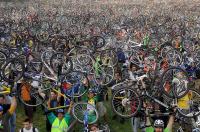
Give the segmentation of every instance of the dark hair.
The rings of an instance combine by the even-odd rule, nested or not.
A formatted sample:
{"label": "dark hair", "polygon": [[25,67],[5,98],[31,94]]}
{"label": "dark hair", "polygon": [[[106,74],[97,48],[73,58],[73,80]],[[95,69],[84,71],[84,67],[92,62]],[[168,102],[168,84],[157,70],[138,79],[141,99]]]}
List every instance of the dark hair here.
{"label": "dark hair", "polygon": [[52,92],[57,95],[57,92],[52,90],[51,92]]}
{"label": "dark hair", "polygon": [[132,69],[132,67],[136,67],[137,71],[139,68],[139,66],[133,63],[130,63],[130,69]]}
{"label": "dark hair", "polygon": [[0,94],[0,98],[3,97],[1,98],[5,99],[5,96],[2,94]]}
{"label": "dark hair", "polygon": [[22,122],[27,122],[31,123],[32,121],[28,118],[27,118]]}
{"label": "dark hair", "polygon": [[118,74],[119,74],[120,78],[122,75],[121,71],[117,71],[116,70],[115,75]]}

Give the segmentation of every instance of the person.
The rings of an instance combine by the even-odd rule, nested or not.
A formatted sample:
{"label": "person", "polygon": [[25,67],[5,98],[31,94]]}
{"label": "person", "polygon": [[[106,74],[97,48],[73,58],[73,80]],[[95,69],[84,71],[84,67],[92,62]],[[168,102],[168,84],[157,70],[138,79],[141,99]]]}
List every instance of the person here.
{"label": "person", "polygon": [[[0,95],[0,103],[3,108],[3,114],[5,114],[8,110],[10,107],[11,101],[11,97],[6,95]],[[16,124],[16,113],[14,112],[10,118],[10,123],[9,121],[10,125],[9,123],[11,130],[10,128],[10,132],[15,132]]]}
{"label": "person", "polygon": [[199,91],[200,91],[200,69],[197,69],[196,71],[196,75],[197,79],[195,81],[195,89]]}
{"label": "person", "polygon": [[4,104],[0,104],[0,132],[8,132],[10,131],[10,127],[9,122],[10,122],[10,118],[15,111],[17,106],[16,97],[13,96],[11,100],[10,108],[4,113],[4,108],[1,106]]}
{"label": "person", "polygon": [[[50,97],[47,103],[48,108],[53,108],[59,106],[60,97],[58,95],[55,91],[51,91],[50,93]],[[51,125],[47,117],[46,118],[46,131],[49,132],[51,131]]]}
{"label": "person", "polygon": [[[10,123],[9,121],[10,125],[9,123],[11,130],[10,128],[10,132],[15,132],[16,126],[16,112],[15,110],[10,118]],[[11,97],[9,95],[9,100],[11,100]]]}
{"label": "person", "polygon": [[57,112],[57,116],[52,112],[48,113],[47,116],[47,117],[49,121],[52,126],[51,128],[51,132],[62,132],[67,131],[70,121],[70,117],[71,118],[69,114],[69,110],[70,111],[69,109],[67,113],[65,113],[63,109],[58,109]]}
{"label": "person", "polygon": [[88,75],[88,80],[84,82],[85,86],[89,87],[88,94],[87,98],[84,99],[86,102],[92,105],[97,108],[98,112],[99,112],[99,116],[104,118],[104,122],[107,122],[108,120],[107,113],[106,115],[107,111],[107,110],[103,102],[104,101],[105,91],[106,88],[102,87],[100,82],[97,78],[96,82],[94,79],[94,76],[91,74]]}
{"label": "person", "polygon": [[61,119],[61,114],[59,114],[58,110],[56,114],[56,111],[51,111],[50,109],[58,107],[63,105],[62,98],[64,98],[60,95],[57,95],[59,94],[55,91],[51,91],[50,93],[50,97],[48,97],[44,92],[43,94],[42,90],[40,86],[38,91],[40,96],[45,99],[48,99],[47,104],[47,108],[48,106],[47,110],[45,107],[46,121],[46,131],[48,132],[52,131],[52,127],[54,120],[57,121],[57,117],[55,115],[57,114],[60,118],[58,119]]}
{"label": "person", "polygon": [[25,126],[18,131],[20,132],[39,132],[37,128],[33,127],[31,120],[27,118],[27,120],[26,118],[23,122],[23,126]]}
{"label": "person", "polygon": [[104,103],[105,99],[104,100],[106,93],[107,92],[105,87],[99,87],[103,90],[100,90],[97,94],[97,109],[100,117],[103,117],[104,121],[104,123],[108,123],[108,121],[107,108],[106,108]]}
{"label": "person", "polygon": [[[154,122],[153,127],[151,124],[149,116],[147,116],[146,121],[146,127],[147,125],[146,130],[146,132],[172,132],[172,128],[174,123],[174,118],[175,118],[173,114],[171,114],[169,118],[168,123],[166,128],[164,128],[164,121],[161,119],[156,119]],[[145,113],[148,113],[148,110],[146,110]]]}
{"label": "person", "polygon": [[90,128],[89,132],[102,132],[104,131],[100,131],[97,124],[94,124],[90,126]]}
{"label": "person", "polygon": [[[139,114],[135,114],[137,115],[131,118],[132,131],[134,132],[138,132],[138,131],[142,125],[143,126],[145,124],[142,118],[140,117],[142,117],[141,114],[142,116],[140,109],[138,113]],[[135,65],[137,64],[131,63],[130,62],[129,68],[129,72],[128,70],[129,75],[129,79],[133,81],[137,81],[137,78],[140,76],[137,74],[141,72],[139,66]],[[146,86],[143,80],[143,78],[140,79],[142,80],[139,80],[137,84],[139,84],[139,82],[141,83],[143,88],[147,87]],[[142,132],[146,130],[144,129],[143,127]]]}
{"label": "person", "polygon": [[95,94],[95,91],[93,89],[89,89],[88,94],[87,103],[91,104],[92,106],[96,107],[97,101]]}
{"label": "person", "polygon": [[[18,84],[18,86],[19,88],[17,89],[21,89],[21,96],[24,102],[29,103],[27,104],[32,104],[32,100],[30,95],[31,85],[27,82],[24,80],[22,80],[22,83]],[[31,120],[33,119],[33,107],[25,105],[24,106],[24,111],[26,116]]]}

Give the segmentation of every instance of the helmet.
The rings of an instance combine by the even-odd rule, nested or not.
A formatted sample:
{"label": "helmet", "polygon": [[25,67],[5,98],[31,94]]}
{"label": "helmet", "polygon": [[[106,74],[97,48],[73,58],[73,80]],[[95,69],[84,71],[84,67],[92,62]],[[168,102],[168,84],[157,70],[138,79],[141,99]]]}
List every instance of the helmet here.
{"label": "helmet", "polygon": [[196,128],[191,131],[193,132],[200,132],[200,129],[198,128]]}
{"label": "helmet", "polygon": [[154,126],[155,127],[160,127],[164,128],[164,124],[163,120],[157,119],[156,121],[155,119]]}

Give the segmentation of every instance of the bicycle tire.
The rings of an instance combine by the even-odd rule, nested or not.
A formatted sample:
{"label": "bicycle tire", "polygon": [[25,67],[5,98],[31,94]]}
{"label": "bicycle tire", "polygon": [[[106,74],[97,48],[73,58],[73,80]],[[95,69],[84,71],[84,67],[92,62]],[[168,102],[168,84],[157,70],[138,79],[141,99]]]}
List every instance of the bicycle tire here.
{"label": "bicycle tire", "polygon": [[100,59],[103,61],[104,57],[109,57],[110,61],[109,60],[109,65],[113,66],[113,67],[117,65],[118,61],[118,57],[116,52],[112,49],[109,49],[101,51],[100,55]]}
{"label": "bicycle tire", "polygon": [[[177,109],[179,113],[183,116],[187,118],[192,118],[196,117],[200,115],[200,94],[197,90],[191,89],[190,89],[188,93],[189,94],[191,95],[193,99],[188,102],[189,106],[190,105],[188,109],[190,111],[187,111],[187,109],[183,109],[178,106]],[[194,93],[189,93],[192,92]],[[195,94],[197,95],[194,95]]]}
{"label": "bicycle tire", "polygon": [[29,70],[34,72],[39,73],[42,71],[43,65],[42,61],[41,61],[38,59],[34,58],[31,62],[29,62],[27,66]]}
{"label": "bicycle tire", "polygon": [[[62,73],[60,74],[66,74],[70,72],[71,70],[72,72],[73,67],[73,63],[70,57],[68,57],[65,55],[63,54],[65,53],[58,52],[56,53],[51,56],[50,63],[51,68],[55,71],[54,72],[58,73],[58,65],[61,64],[62,69]],[[56,58],[56,57],[60,57],[57,59],[61,59],[58,61]],[[70,67],[63,67],[65,66],[69,65],[68,66]],[[65,56],[66,58],[66,59],[64,58]],[[68,68],[66,69],[63,68]]]}
{"label": "bicycle tire", "polygon": [[[26,105],[26,106],[35,107],[42,105],[45,102],[45,98],[43,98],[41,97],[38,92],[38,87],[36,87],[34,88],[34,86],[32,86],[30,83],[31,83],[31,80],[33,84],[33,81],[36,81],[40,83],[43,83],[38,80],[32,80],[33,79],[29,80],[30,82],[25,82],[26,83],[26,85],[30,85],[30,89],[28,89],[28,87],[23,87],[23,85],[25,85],[25,84],[22,84],[19,89],[17,89],[17,95],[18,95],[19,100],[25,105]],[[31,94],[27,96],[30,96],[30,100],[29,101],[26,101],[23,99],[23,97],[22,97],[23,95],[22,95],[22,90],[27,90],[27,91],[30,91],[29,93]],[[47,88],[46,87],[44,91],[45,91],[45,94],[47,94],[50,93],[50,89]],[[35,103],[33,103],[33,100]],[[24,88],[22,89],[22,87]],[[42,91],[44,93],[44,92]],[[35,94],[33,95],[33,94]],[[41,99],[39,100],[39,99]]]}
{"label": "bicycle tire", "polygon": [[[4,80],[7,82],[16,82],[22,78],[25,70],[25,66],[23,62],[17,58],[14,58],[9,60],[4,64],[6,65],[3,65],[1,74],[2,74],[3,81]],[[14,74],[18,76],[16,77],[12,76],[15,78],[14,79],[10,79],[9,74],[11,73],[7,74],[7,70],[9,70],[10,73],[10,69],[11,68],[7,69],[7,66],[13,66],[10,64],[15,64],[13,65],[18,64],[20,64],[17,66],[21,65],[20,69],[19,68],[18,70],[20,70],[20,73],[19,75],[19,71],[13,71],[12,74],[13,72],[13,76]],[[16,68],[15,66],[15,70],[17,70],[17,69]],[[13,70],[13,67],[12,68]]]}
{"label": "bicycle tire", "polygon": [[[183,58],[181,53],[175,49],[172,49],[167,52],[165,57],[168,59],[169,63],[171,66],[177,66],[181,65],[182,61],[183,63]],[[173,59],[172,61],[174,60],[178,61],[177,60],[177,58],[175,59],[174,58],[176,57],[172,56],[169,56],[173,54],[172,53],[177,53],[178,58],[179,58],[179,62],[175,64],[171,63],[170,64],[171,61],[170,60]],[[170,55],[170,53],[171,53],[171,54]]]}
{"label": "bicycle tire", "polygon": [[[105,43],[105,39],[103,37],[99,36],[94,36],[90,38],[95,48],[99,49],[100,48],[104,47]],[[101,43],[97,42],[99,41],[100,38],[102,41]]]}
{"label": "bicycle tire", "polygon": [[[92,124],[96,123],[99,117],[99,115],[97,109],[92,105],[88,103],[82,102],[78,102],[74,104],[72,108],[72,114],[75,119],[79,122],[83,124],[84,122],[84,112],[86,111],[83,111],[88,109],[87,107],[93,108],[91,109],[95,111],[91,113],[94,114],[90,117],[92,118],[92,116],[95,116],[95,119],[91,121],[88,121],[88,124]],[[80,110],[83,108],[82,105],[83,107],[84,105],[84,110]]]}
{"label": "bicycle tire", "polygon": [[[166,71],[165,70],[161,76],[161,89],[162,93],[163,93],[170,98],[176,98],[174,97],[176,96],[177,99],[179,99],[183,97],[187,94],[189,90],[188,85],[186,89],[184,89],[183,93],[178,95],[174,90],[170,91],[166,91],[164,85],[167,86],[164,84],[167,84],[163,81],[165,81],[165,78],[164,78],[167,73],[171,70],[178,70],[184,74],[184,76],[187,80],[189,83],[189,77],[186,71],[180,68],[176,67],[172,67],[168,68]],[[168,93],[170,92],[174,92],[172,94]],[[171,76],[169,77],[174,77],[172,76]],[[175,95],[174,94],[175,94],[177,95]]]}
{"label": "bicycle tire", "polygon": [[93,60],[91,56],[86,54],[78,54],[77,56],[76,54],[76,59],[79,65],[80,64],[82,66],[86,66],[91,64],[93,61]]}
{"label": "bicycle tire", "polygon": [[[114,76],[114,68],[112,66],[106,65],[101,65],[100,67],[101,69],[96,72],[94,68],[94,72],[95,72],[94,76],[96,83],[99,84],[100,82],[100,84],[105,86],[106,85],[107,85],[113,80]],[[108,74],[108,72],[110,73],[112,74]]]}
{"label": "bicycle tire", "polygon": [[83,96],[87,91],[87,86],[86,88],[82,82],[84,81],[88,82],[88,78],[87,78],[86,74],[82,73],[84,72],[78,71],[71,71],[71,72],[65,75],[64,76],[62,79],[64,81],[70,82],[72,86],[70,87],[74,89],[69,89],[65,90],[65,95],[72,98],[77,98]]}
{"label": "bicycle tire", "polygon": [[[139,96],[135,91],[134,89],[129,88],[125,87],[127,88],[121,88],[115,91],[112,97],[112,108],[114,112],[118,115],[123,118],[130,118],[134,116],[138,113],[138,111],[141,107],[141,102],[139,98]],[[133,96],[131,96],[131,103],[130,100],[127,98],[131,95],[128,95],[128,97],[116,97],[119,93],[119,96],[122,96],[124,92],[125,94],[129,93],[126,91],[131,91],[133,94]],[[128,104],[129,105],[138,105],[136,106],[130,106],[133,108],[129,108],[129,109],[131,113],[132,114],[125,114],[123,113],[124,109],[128,109],[127,105]],[[119,112],[118,107],[121,106],[123,107],[121,108],[120,109],[121,112]],[[115,105],[117,104],[117,105],[117,109]],[[122,104],[124,103],[128,103],[126,104]],[[119,102],[119,104],[116,103]]]}

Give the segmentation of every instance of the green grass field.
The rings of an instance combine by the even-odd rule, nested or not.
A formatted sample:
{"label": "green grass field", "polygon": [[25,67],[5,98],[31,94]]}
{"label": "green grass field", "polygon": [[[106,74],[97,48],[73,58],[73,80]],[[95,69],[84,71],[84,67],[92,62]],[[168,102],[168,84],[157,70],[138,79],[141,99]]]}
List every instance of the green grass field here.
{"label": "green grass field", "polygon": [[[107,110],[107,114],[109,118],[109,126],[111,130],[111,132],[122,132],[126,131],[127,132],[131,132],[131,128],[130,119],[126,119],[124,124],[122,124],[119,122],[119,118],[118,120],[112,120],[113,113],[111,109],[111,105],[109,100],[108,102],[105,102]],[[33,122],[34,126],[38,128],[40,132],[45,132],[46,122],[46,118],[43,111],[42,111],[41,107],[37,107],[37,111],[34,113],[34,117]],[[25,118],[26,118],[24,112],[23,106],[22,104],[18,104],[17,111],[17,131],[22,127],[22,123]],[[74,128],[75,128],[75,132],[83,132],[82,127],[83,129],[83,124],[79,124],[77,123]],[[100,123],[102,121],[101,117],[100,119]]]}

